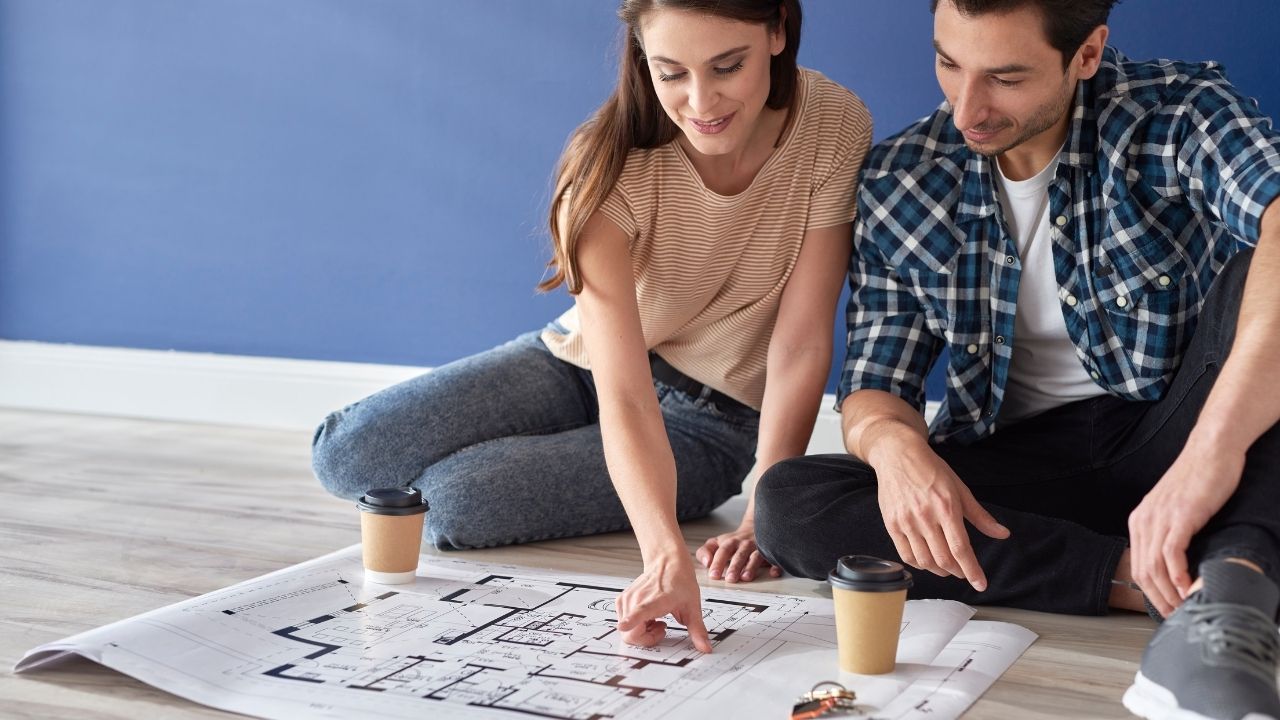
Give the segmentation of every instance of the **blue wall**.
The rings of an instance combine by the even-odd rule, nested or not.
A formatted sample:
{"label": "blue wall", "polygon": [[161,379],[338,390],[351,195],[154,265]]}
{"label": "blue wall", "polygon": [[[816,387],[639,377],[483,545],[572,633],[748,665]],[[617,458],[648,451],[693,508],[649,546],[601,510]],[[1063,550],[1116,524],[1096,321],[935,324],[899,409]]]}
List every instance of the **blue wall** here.
{"label": "blue wall", "polygon": [[[270,0],[0,0],[0,338],[320,359],[434,365],[486,348],[542,323],[568,305],[566,296],[533,293],[547,255],[543,214],[551,171],[565,137],[605,97],[612,80],[616,25],[610,0]],[[879,139],[929,111],[940,99],[932,74],[931,23],[926,0],[809,0],[801,61],[859,92],[873,112]],[[1219,0],[1208,15],[1198,0],[1127,0],[1113,13],[1113,42],[1131,56],[1222,60],[1236,83],[1271,113],[1280,113],[1280,72],[1270,40],[1280,21],[1280,4],[1269,0]]]}

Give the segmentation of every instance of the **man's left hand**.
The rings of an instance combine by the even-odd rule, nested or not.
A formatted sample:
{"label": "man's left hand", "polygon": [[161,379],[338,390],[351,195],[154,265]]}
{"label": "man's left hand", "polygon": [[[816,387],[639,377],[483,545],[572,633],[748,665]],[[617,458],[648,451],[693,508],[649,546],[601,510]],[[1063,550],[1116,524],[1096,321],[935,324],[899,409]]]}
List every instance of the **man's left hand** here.
{"label": "man's left hand", "polygon": [[1192,580],[1188,572],[1186,552],[1192,537],[1222,508],[1238,487],[1245,462],[1245,455],[1199,444],[1193,436],[1170,468],[1129,516],[1132,577],[1159,613],[1167,618],[1189,593]]}

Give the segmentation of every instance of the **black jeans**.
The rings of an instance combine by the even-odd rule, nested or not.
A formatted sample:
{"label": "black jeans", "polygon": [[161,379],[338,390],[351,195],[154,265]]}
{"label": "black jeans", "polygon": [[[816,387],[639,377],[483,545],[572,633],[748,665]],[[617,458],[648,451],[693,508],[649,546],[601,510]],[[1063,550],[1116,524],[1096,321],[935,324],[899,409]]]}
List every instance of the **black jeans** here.
{"label": "black jeans", "polygon": [[[994,604],[1060,613],[1105,614],[1115,568],[1127,544],[1127,517],[1179,455],[1231,346],[1251,249],[1233,257],[1208,294],[1196,332],[1166,395],[1157,402],[1138,402],[1104,396],[1069,404],[1007,427],[972,445],[934,444],[933,449],[947,462],[985,508],[1012,532],[1008,540],[992,540],[968,526],[970,540],[988,579],[988,590],[979,594],[963,580],[917,570],[910,597],[954,599],[973,604]],[[756,493],[756,531],[760,550],[771,561],[793,575],[823,580],[839,556],[854,553],[899,559],[879,513],[875,471],[848,454],[796,458],[776,465],[760,479]],[[1218,557],[1240,557],[1258,563],[1275,582],[1280,551],[1280,425],[1265,432],[1249,450],[1238,491],[1193,539],[1188,558],[1193,574],[1200,560]],[[1259,392],[1273,393],[1272,378],[1258,378]]]}

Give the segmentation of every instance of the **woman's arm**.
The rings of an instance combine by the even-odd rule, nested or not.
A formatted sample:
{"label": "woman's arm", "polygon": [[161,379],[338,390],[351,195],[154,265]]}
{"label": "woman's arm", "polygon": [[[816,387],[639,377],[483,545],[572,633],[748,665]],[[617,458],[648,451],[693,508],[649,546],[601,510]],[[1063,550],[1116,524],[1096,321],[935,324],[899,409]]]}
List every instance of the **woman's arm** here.
{"label": "woman's arm", "polygon": [[693,644],[705,653],[712,650],[701,615],[700,592],[676,516],[676,468],[654,389],[639,313],[628,240],[623,231],[597,211],[584,226],[578,246],[578,260],[584,286],[576,301],[598,396],[604,453],[610,476],[635,531],[642,555],[645,570],[618,599],[618,627],[628,643],[650,646],[661,640],[667,627],[657,619],[669,613],[688,628]]}
{"label": "woman's arm", "polygon": [[[808,446],[830,368],[833,345],[834,315],[851,254],[851,223],[808,230],[795,266],[784,290],[768,351],[766,381],[756,458],[756,477],[780,460],[802,455]],[[708,540],[696,554],[714,579],[722,576],[730,582],[751,580],[766,566],[773,577],[781,574],[760,556],[754,540],[754,494],[750,495],[739,529]]]}

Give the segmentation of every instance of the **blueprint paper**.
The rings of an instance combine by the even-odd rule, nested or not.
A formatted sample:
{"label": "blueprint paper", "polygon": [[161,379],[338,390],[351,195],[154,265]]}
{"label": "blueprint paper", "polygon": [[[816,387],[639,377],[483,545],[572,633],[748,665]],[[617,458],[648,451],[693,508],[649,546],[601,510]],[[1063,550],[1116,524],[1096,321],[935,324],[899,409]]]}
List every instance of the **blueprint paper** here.
{"label": "blueprint paper", "polygon": [[359,544],[336,553],[30,650],[14,669],[20,672],[47,666],[74,653],[195,702],[262,718],[526,718],[651,720],[707,717],[786,718],[796,697],[821,680],[836,680],[855,690],[866,713],[881,718],[955,718],[977,699],[1036,637],[1015,624],[970,621],[973,609],[950,601],[909,601],[904,612],[896,672],[882,676],[858,676],[838,671],[832,600],[703,588],[703,615],[716,651],[701,655],[671,617],[667,639],[652,649],[623,644],[615,628],[614,600],[629,580],[605,576],[573,575],[435,556],[426,557],[414,584],[392,586],[363,583]]}

